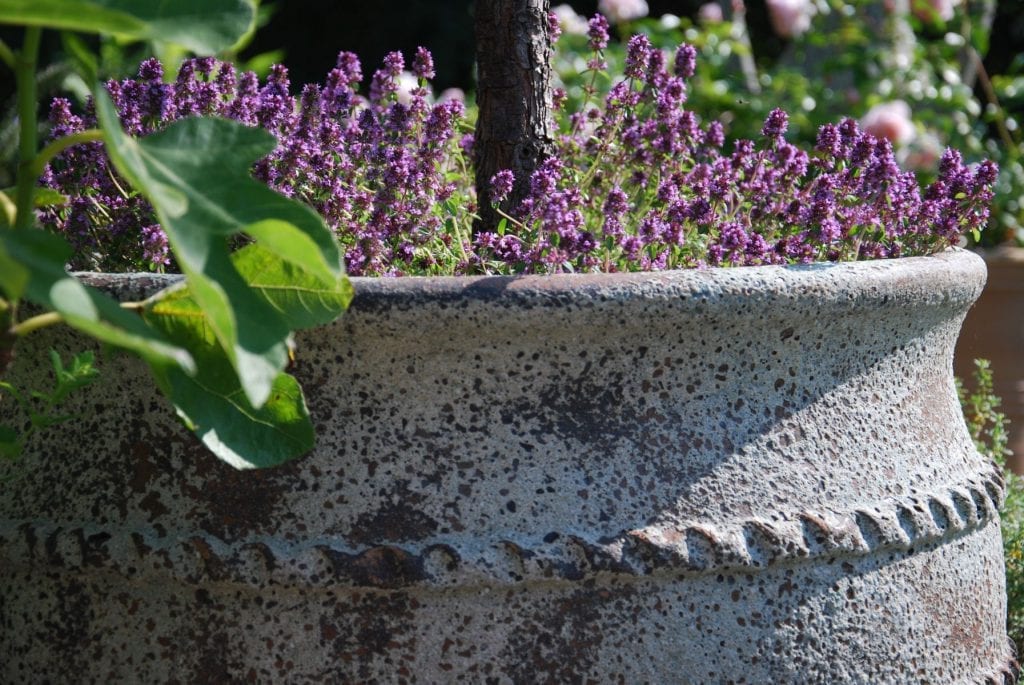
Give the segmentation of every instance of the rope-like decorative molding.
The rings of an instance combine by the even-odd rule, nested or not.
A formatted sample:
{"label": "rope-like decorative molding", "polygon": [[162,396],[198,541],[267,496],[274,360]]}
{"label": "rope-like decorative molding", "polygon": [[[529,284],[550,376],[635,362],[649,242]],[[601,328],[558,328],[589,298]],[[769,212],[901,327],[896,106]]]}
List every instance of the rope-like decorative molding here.
{"label": "rope-like decorative molding", "polygon": [[825,557],[858,556],[908,548],[962,535],[996,520],[1004,495],[1004,481],[995,469],[928,494],[916,491],[843,513],[804,511],[769,521],[755,516],[725,525],[704,522],[649,526],[593,541],[571,533],[549,533],[541,544],[530,547],[507,540],[461,551],[445,543],[414,549],[390,544],[354,550],[315,540],[300,546],[271,539],[230,544],[208,535],[194,535],[176,538],[151,531],[119,531],[33,522],[0,522],[0,560],[9,567],[58,567],[70,570],[107,569],[130,577],[147,573],[165,574],[188,583],[223,582],[262,587],[266,585],[394,588],[415,585],[450,586],[483,583],[509,583],[542,579],[575,581],[600,573],[642,576],[664,571],[695,575],[731,570],[755,570],[782,563]]}

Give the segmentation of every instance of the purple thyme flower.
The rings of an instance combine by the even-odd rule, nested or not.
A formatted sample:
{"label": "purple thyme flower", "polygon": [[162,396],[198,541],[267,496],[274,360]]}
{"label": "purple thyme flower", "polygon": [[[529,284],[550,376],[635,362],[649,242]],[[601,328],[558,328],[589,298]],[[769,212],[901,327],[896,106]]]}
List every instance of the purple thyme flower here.
{"label": "purple thyme flower", "polygon": [[514,181],[513,171],[505,169],[498,172],[491,178],[491,197],[494,202],[502,202],[511,192]]}
{"label": "purple thyme flower", "polygon": [[588,22],[588,28],[589,46],[592,51],[597,52],[604,50],[607,46],[609,41],[609,25],[607,20],[602,14],[595,14]]}
{"label": "purple thyme flower", "polygon": [[549,11],[547,16],[548,22],[548,27],[550,39],[552,42],[556,41],[561,35],[562,31],[559,19],[557,14]]}
{"label": "purple thyme flower", "polygon": [[635,35],[627,42],[627,52],[625,64],[625,76],[643,80],[645,69],[650,58],[651,46],[649,39],[643,35]]}
{"label": "purple thyme flower", "polygon": [[678,47],[675,54],[674,69],[675,74],[680,77],[686,79],[690,78],[695,73],[697,52],[692,45],[684,43]]}
{"label": "purple thyme flower", "polygon": [[418,47],[413,62],[413,73],[418,79],[429,80],[435,77],[434,61],[431,52],[423,47]]}
{"label": "purple thyme flower", "polygon": [[723,146],[725,141],[724,130],[723,125],[717,120],[711,122],[708,126],[706,134],[706,138],[707,144],[715,148],[719,148]]}
{"label": "purple thyme flower", "polygon": [[398,78],[405,67],[404,58],[401,52],[397,51],[393,51],[386,54],[383,61],[386,73],[393,78]]}
{"label": "purple thyme flower", "polygon": [[771,111],[766,119],[761,131],[762,135],[768,138],[777,138],[784,135],[788,127],[788,115],[782,109],[776,108]]}
{"label": "purple thyme flower", "polygon": [[[899,169],[891,145],[862,132],[852,119],[820,129],[814,158],[782,138],[788,122],[784,111],[770,113],[759,141],[739,141],[726,153],[723,125],[712,120],[702,131],[697,114],[686,109],[686,77],[693,73],[696,50],[679,46],[671,74],[664,53],[639,36],[627,45],[627,74],[612,85],[605,97],[587,97],[583,108],[555,111],[559,126],[552,156],[531,174],[526,196],[509,213],[503,232],[472,230],[468,222],[477,209],[471,174],[474,137],[466,131],[462,102],[427,103],[426,82],[434,70],[427,51],[418,50],[411,67],[420,83],[400,99],[401,53],[391,53],[372,79],[369,100],[357,94],[363,71],[354,55],[342,52],[322,86],[306,85],[298,102],[290,95],[286,70],[276,66],[265,84],[212,59],[185,61],[174,84],[163,84],[160,63],[147,60],[136,79],[108,84],[122,122],[134,133],[146,134],[190,113],[211,111],[247,125],[265,127],[279,140],[276,149],[254,165],[253,174],[279,193],[305,201],[323,216],[343,245],[346,268],[352,275],[378,275],[640,270],[699,266],[774,264],[929,253],[956,242],[964,232],[984,226],[998,168],[990,162],[968,167],[957,153],[944,154],[938,178],[922,193],[913,174]],[[76,246],[73,268],[175,268],[152,210],[141,195],[128,194],[100,145],[93,143],[67,148],[44,169],[42,183],[71,197],[69,204],[39,210],[40,221]],[[95,126],[94,109],[75,117],[66,101],[55,101],[50,112],[53,137]],[[506,200],[516,181],[507,170],[492,177],[492,200]],[[591,48],[599,52],[607,46],[607,22],[597,16],[589,23]],[[597,56],[589,68],[606,69]]]}
{"label": "purple thyme flower", "polygon": [[815,149],[823,154],[827,157],[836,158],[840,156],[842,149],[841,140],[839,130],[834,124],[829,123],[820,127],[816,140]]}

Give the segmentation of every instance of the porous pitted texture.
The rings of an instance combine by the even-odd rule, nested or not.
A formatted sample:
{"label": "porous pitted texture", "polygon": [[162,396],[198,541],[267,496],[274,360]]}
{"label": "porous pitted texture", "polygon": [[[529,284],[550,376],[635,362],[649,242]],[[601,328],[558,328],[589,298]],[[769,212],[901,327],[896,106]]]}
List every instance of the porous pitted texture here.
{"label": "porous pitted texture", "polygon": [[[971,254],[952,250],[939,256],[864,263],[622,275],[356,280],[357,299],[340,323],[300,335],[295,373],[303,382],[319,436],[315,453],[274,470],[239,473],[211,458],[174,420],[134,360],[112,358],[99,387],[76,407],[82,418],[36,441],[13,482],[0,491],[0,589],[2,680],[50,679],[222,681],[804,683],[1004,682],[1017,677],[1006,635],[1003,567],[997,515],[1003,487],[996,468],[975,452],[961,420],[951,376],[952,350],[962,318],[984,283],[983,263]],[[38,372],[21,353],[13,373],[20,381]],[[52,338],[39,342],[65,349],[82,341]]]}

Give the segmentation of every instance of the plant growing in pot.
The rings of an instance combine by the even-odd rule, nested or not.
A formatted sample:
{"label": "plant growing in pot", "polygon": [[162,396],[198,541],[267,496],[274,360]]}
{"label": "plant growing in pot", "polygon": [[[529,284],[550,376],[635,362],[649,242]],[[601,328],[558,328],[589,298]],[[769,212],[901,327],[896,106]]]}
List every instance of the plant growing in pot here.
{"label": "plant growing in pot", "polygon": [[[275,139],[267,132],[218,119],[189,118],[142,142],[123,132],[108,93],[97,89],[91,127],[74,131],[57,129],[46,147],[37,151],[35,71],[42,26],[171,42],[202,53],[227,48],[251,28],[254,10],[250,3],[234,0],[155,7],[143,2],[54,2],[0,4],[0,21],[27,26],[24,44],[16,54],[4,45],[1,56],[17,77],[20,127],[19,166],[16,188],[0,193],[0,329],[0,373],[8,368],[20,339],[47,326],[66,324],[104,343],[133,352],[147,362],[157,383],[183,419],[219,457],[239,467],[273,465],[309,450],[314,439],[300,387],[285,371],[292,330],[333,320],[352,298],[349,284],[343,275],[337,243],[319,216],[300,203],[282,197],[249,178],[249,166],[275,147]],[[33,227],[37,206],[98,203],[91,192],[71,198],[37,189],[37,178],[51,173],[49,163],[56,157],[73,158],[83,166],[108,154],[108,179],[117,185],[117,204],[148,202],[160,224],[147,227],[152,249],[171,250],[186,281],[143,301],[118,303],[64,271],[67,264],[81,261],[64,239]],[[17,457],[28,434],[60,418],[35,407],[27,392],[6,382],[1,388],[11,394],[28,419],[27,428],[17,432],[11,425],[0,425],[0,454]],[[92,375],[89,357],[75,357],[70,378],[45,399],[49,404]],[[49,310],[20,320],[19,302],[24,299]],[[227,243],[243,235],[250,244],[230,255]],[[120,225],[113,233],[138,230]]]}
{"label": "plant growing in pot", "polygon": [[[720,129],[685,108],[685,82],[694,54],[683,46],[672,56],[631,40],[626,75],[608,99],[544,122],[547,86],[533,82],[553,31],[540,2],[479,4],[480,37],[500,26],[517,28],[489,38],[495,50],[509,39],[521,58],[506,64],[534,95],[494,108],[487,88],[509,82],[481,63],[481,111],[519,112],[506,127],[478,122],[476,140],[460,138],[459,104],[430,104],[420,88],[404,104],[396,89],[404,61],[394,53],[372,79],[368,101],[356,98],[357,63],[344,53],[324,85],[290,101],[281,69],[262,87],[243,74],[228,93],[230,65],[196,61],[165,91],[151,62],[138,80],[112,87],[124,126],[146,118],[139,95],[195,97],[220,113],[278,128],[279,147],[254,168],[271,187],[316,206],[338,233],[358,295],[343,321],[297,334],[296,376],[304,380],[321,443],[305,458],[246,475],[201,456],[168,412],[150,411],[154,396],[131,359],[117,360],[88,415],[34,441],[32,467],[0,502],[6,575],[2,591],[9,654],[5,675],[119,672],[153,679],[550,680],[845,681],[896,682],[910,678],[1011,679],[997,510],[1003,491],[997,469],[975,449],[960,417],[949,365],[957,329],[985,276],[976,257],[944,247],[984,220],[993,166],[967,167],[953,151],[943,159],[940,180],[923,192],[894,162],[891,149],[848,122],[825,129],[814,152],[785,142],[786,114],[773,111],[759,140],[725,148]],[[47,184],[69,190],[87,167],[54,160]],[[73,207],[43,213],[56,231],[75,231]],[[590,24],[597,69],[607,26],[597,17]],[[68,628],[59,632],[34,619],[45,604]],[[419,52],[412,67],[424,81],[431,71],[427,52]],[[88,431],[94,447],[84,454],[70,437]],[[485,170],[474,194],[469,169],[472,158]],[[494,208],[473,227],[474,201]],[[78,125],[60,104],[54,114],[61,126]],[[446,272],[460,277],[368,278]],[[841,259],[929,255],[843,264]],[[29,379],[33,370],[16,362],[12,376]]]}

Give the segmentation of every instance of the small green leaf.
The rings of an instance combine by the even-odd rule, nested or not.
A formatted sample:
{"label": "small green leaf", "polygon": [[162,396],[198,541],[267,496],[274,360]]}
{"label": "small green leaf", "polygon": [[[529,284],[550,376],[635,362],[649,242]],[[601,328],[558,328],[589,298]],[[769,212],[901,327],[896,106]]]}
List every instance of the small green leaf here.
{"label": "small green leaf", "polygon": [[15,204],[6,191],[0,191],[0,229],[6,229],[13,226],[16,218],[17,208]]}
{"label": "small green leaf", "polygon": [[55,388],[52,394],[48,396],[48,401],[54,405],[61,403],[73,392],[89,385],[98,377],[99,371],[93,366],[94,360],[94,355],[92,351],[85,351],[77,354],[72,358],[70,367],[64,367],[62,360],[56,350],[50,349],[50,356],[56,381]]}
{"label": "small green leaf", "polygon": [[68,198],[59,192],[55,190],[47,188],[36,188],[34,198],[34,207],[41,208],[64,205],[69,202]]}
{"label": "small green leaf", "polygon": [[15,24],[84,32],[114,34],[128,39],[172,42],[200,54],[211,54],[227,49],[247,33],[256,18],[251,0],[178,0],[159,2],[152,0],[4,0],[0,5],[0,23]]}
{"label": "small green leaf", "polygon": [[[33,203],[36,208],[42,208],[63,205],[68,203],[68,198],[59,192],[49,188],[37,187],[34,192],[34,199]],[[0,191],[0,211],[6,211],[7,217],[0,217],[0,226],[8,225],[13,225],[13,218],[16,211],[16,206],[10,198],[15,194],[15,188],[7,188]],[[3,223],[6,218],[10,222],[6,224]]]}
{"label": "small green leaf", "polygon": [[502,218],[498,223],[496,229],[497,235],[504,236],[506,231],[508,222],[507,218]]}

